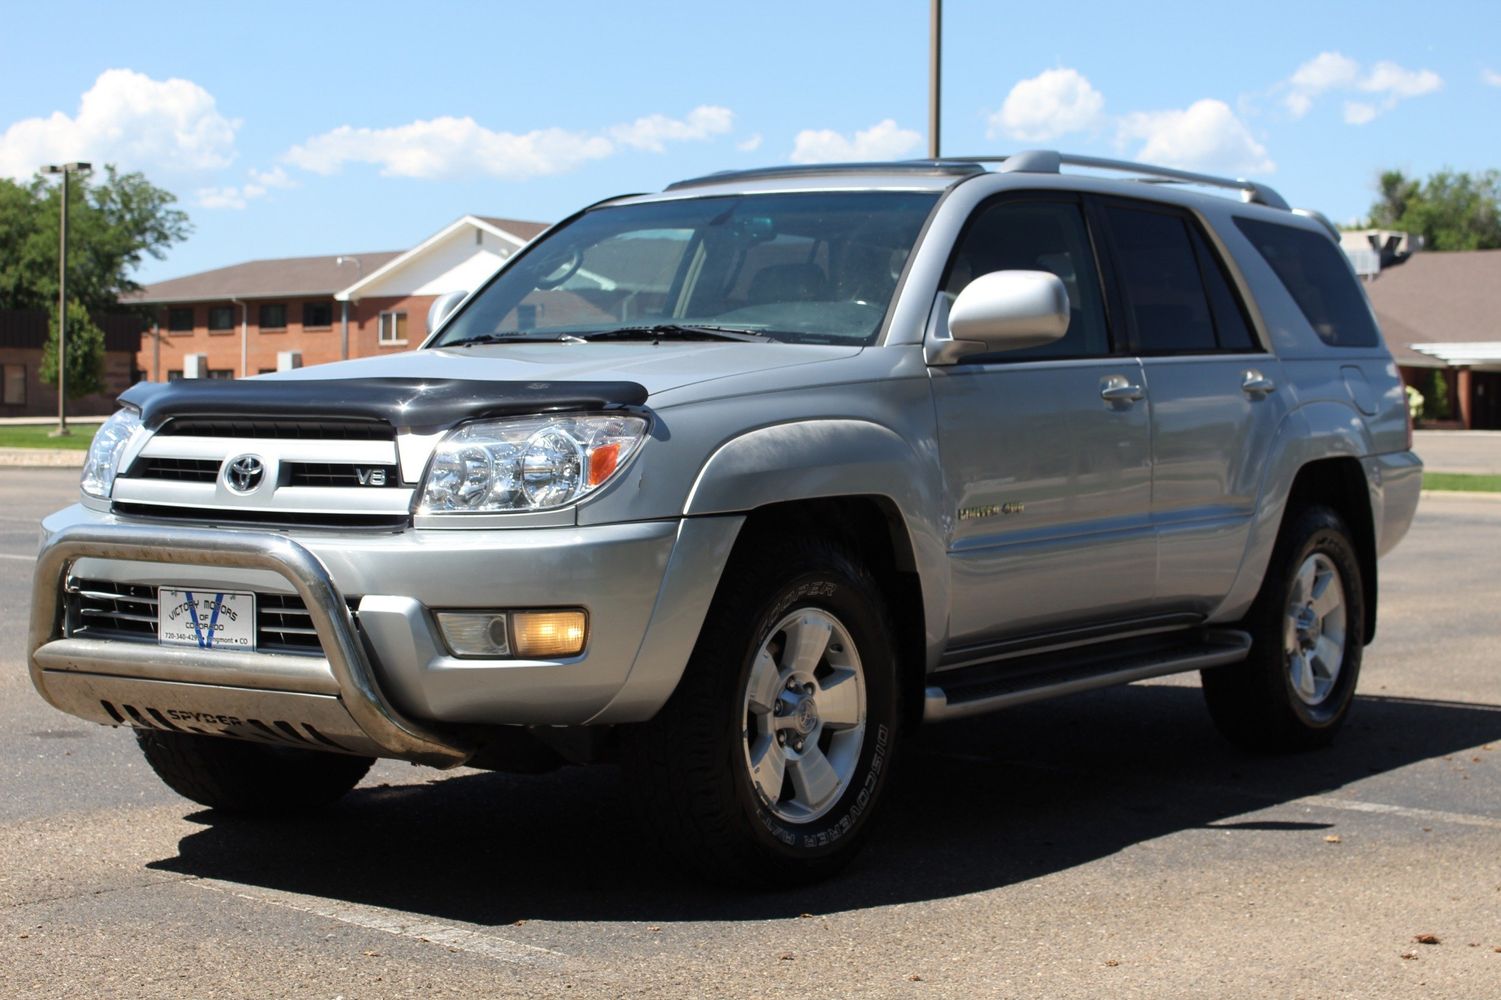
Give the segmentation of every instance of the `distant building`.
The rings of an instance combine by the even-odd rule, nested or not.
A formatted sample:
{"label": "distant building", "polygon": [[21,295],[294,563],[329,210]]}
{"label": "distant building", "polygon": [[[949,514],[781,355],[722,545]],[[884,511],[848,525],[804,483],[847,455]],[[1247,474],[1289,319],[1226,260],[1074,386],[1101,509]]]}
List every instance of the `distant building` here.
{"label": "distant building", "polygon": [[1416,253],[1397,266],[1384,268],[1376,279],[1364,284],[1384,335],[1406,381],[1425,396],[1425,420],[1465,428],[1501,429],[1501,250]]}
{"label": "distant building", "polygon": [[[57,388],[41,380],[41,362],[49,330],[50,312],[44,309],[32,310],[0,310],[0,417],[54,416],[57,412]],[[126,315],[94,316],[95,322],[103,332],[105,341],[104,392],[68,400],[68,415],[98,415],[111,413],[115,409],[114,398],[135,380],[133,368],[137,348],[141,341],[143,323],[138,317]]]}
{"label": "distant building", "polygon": [[123,299],[124,303],[149,306],[154,316],[134,361],[144,378],[156,381],[185,377],[231,378],[409,349],[425,339],[427,310],[437,296],[452,290],[471,290],[490,276],[511,254],[544,229],[547,224],[467,215],[410,250],[252,261],[157,283]]}

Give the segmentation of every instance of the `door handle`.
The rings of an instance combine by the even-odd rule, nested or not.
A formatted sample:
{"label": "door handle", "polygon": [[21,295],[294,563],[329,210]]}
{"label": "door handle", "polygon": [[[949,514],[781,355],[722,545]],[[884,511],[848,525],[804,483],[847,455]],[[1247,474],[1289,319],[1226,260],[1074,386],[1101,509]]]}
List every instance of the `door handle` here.
{"label": "door handle", "polygon": [[1144,394],[1142,387],[1129,381],[1125,376],[1117,375],[1111,375],[1101,380],[1100,396],[1103,400],[1113,403],[1128,403],[1137,401],[1143,398]]}
{"label": "door handle", "polygon": [[1243,374],[1242,390],[1248,395],[1262,397],[1276,390],[1275,383],[1260,372],[1254,369],[1248,369]]}

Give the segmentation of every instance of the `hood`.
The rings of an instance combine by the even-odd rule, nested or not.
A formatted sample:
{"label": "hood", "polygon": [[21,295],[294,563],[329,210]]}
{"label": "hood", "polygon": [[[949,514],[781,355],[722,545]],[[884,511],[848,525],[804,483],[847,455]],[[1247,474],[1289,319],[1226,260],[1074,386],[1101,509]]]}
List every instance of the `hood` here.
{"label": "hood", "polygon": [[256,381],[400,378],[413,379],[460,379],[474,381],[568,383],[630,382],[643,386],[650,395],[705,381],[824,362],[858,355],[861,345],[837,346],[732,342],[549,343],[484,345],[470,348],[416,350],[259,376]]}

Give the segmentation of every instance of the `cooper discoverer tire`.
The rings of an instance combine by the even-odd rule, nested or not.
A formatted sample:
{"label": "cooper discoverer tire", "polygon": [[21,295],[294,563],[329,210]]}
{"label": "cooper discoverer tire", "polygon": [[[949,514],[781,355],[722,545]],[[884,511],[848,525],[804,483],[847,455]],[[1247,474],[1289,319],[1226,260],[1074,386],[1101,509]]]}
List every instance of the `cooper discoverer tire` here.
{"label": "cooper discoverer tire", "polygon": [[844,548],[818,537],[786,537],[743,547],[729,564],[679,688],[655,719],[626,733],[622,749],[631,802],[640,820],[682,864],[717,882],[777,889],[826,877],[847,862],[862,842],[889,778],[899,718],[895,661],[882,592],[871,574]]}
{"label": "cooper discoverer tire", "polygon": [[165,784],[184,797],[214,809],[247,814],[277,814],[316,808],[338,799],[356,785],[372,766],[374,758],[270,746],[229,738],[138,729],[134,732],[148,763]]}
{"label": "cooper discoverer tire", "polygon": [[1311,506],[1292,512],[1279,538],[1259,593],[1242,625],[1252,634],[1253,644],[1245,662],[1202,672],[1203,690],[1211,716],[1223,735],[1243,748],[1264,752],[1292,751],[1327,745],[1345,722],[1353,699],[1362,659],[1365,613],[1360,562],[1345,522],[1329,507]]}

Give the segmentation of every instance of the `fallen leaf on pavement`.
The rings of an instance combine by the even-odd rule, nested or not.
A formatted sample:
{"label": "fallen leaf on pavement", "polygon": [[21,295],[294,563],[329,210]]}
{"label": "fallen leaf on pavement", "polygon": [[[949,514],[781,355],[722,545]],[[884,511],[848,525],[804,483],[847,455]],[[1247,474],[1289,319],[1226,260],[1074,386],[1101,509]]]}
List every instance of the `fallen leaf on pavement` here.
{"label": "fallen leaf on pavement", "polygon": [[1324,842],[1331,844],[1338,844],[1342,842],[1341,836],[1337,834],[1331,834],[1324,837]]}
{"label": "fallen leaf on pavement", "polygon": [[1440,938],[1436,935],[1429,933],[1422,933],[1414,936],[1413,940],[1417,943],[1427,945],[1436,945],[1440,943]]}

